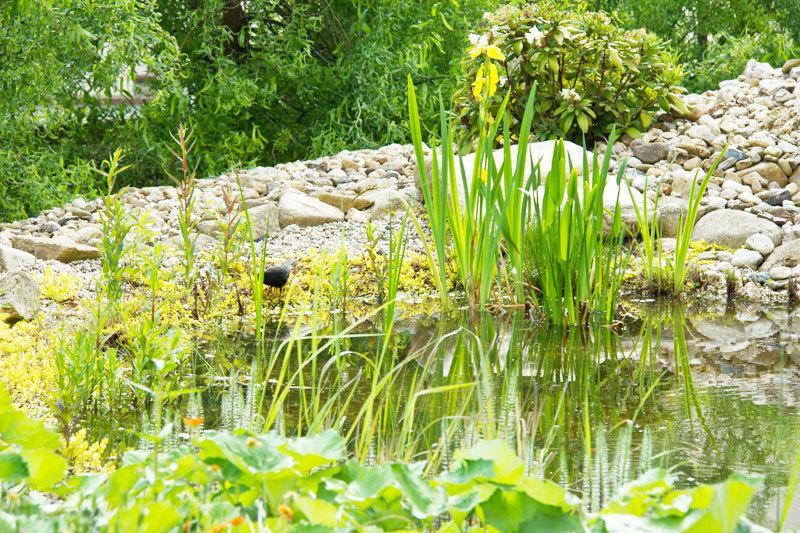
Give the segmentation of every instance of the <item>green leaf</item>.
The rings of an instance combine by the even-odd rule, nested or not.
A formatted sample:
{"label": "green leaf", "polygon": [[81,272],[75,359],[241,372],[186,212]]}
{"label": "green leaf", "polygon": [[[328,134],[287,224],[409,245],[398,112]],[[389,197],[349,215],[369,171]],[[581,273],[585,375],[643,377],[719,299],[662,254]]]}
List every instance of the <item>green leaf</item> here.
{"label": "green leaf", "polygon": [[53,452],[45,449],[34,449],[32,450],[24,450],[21,454],[27,464],[30,475],[29,483],[32,488],[39,490],[48,489],[64,478],[66,472],[67,464],[64,458]]}
{"label": "green leaf", "polygon": [[480,505],[484,518],[485,523],[501,531],[536,531],[559,532],[581,532],[586,531],[574,514],[564,512],[561,508],[545,505],[529,497],[525,493],[518,491],[497,489],[490,499]]}
{"label": "green leaf", "polygon": [[54,450],[60,446],[61,440],[60,436],[56,433],[46,428],[42,422],[30,418],[22,411],[13,411],[3,412],[0,418],[0,439],[13,444],[17,444],[26,449],[31,449],[42,448]]}
{"label": "green leaf", "polygon": [[244,433],[213,432],[206,435],[196,443],[200,449],[199,455],[202,460],[210,463],[217,459],[222,459],[237,467],[241,471],[248,474],[279,474],[283,473],[295,465],[294,459],[278,451],[276,447],[276,437],[272,435],[251,436]]}
{"label": "green leaf", "polygon": [[489,480],[494,478],[494,462],[484,459],[463,459],[456,468],[441,474],[437,479],[439,482],[449,486],[471,486],[477,481]]}
{"label": "green leaf", "polygon": [[28,467],[26,462],[20,454],[14,453],[2,453],[0,456],[0,480],[7,482],[14,482],[21,481],[27,478],[29,475]]}
{"label": "green leaf", "polygon": [[509,447],[507,443],[499,439],[495,440],[482,440],[467,450],[455,452],[454,459],[458,461],[467,459],[472,460],[486,460],[493,462],[494,472],[494,481],[515,486],[522,478],[524,467],[523,463]]}
{"label": "green leaf", "polygon": [[295,510],[300,512],[311,524],[327,526],[332,528],[336,527],[338,510],[337,506],[329,502],[320,499],[312,498],[305,496],[296,496],[293,501],[293,506]]}
{"label": "green leaf", "polygon": [[431,487],[419,474],[414,472],[410,466],[402,463],[395,463],[390,465],[391,469],[398,484],[404,495],[410,502],[413,515],[418,518],[427,518],[437,516],[445,511],[446,497],[443,491],[437,490]]}
{"label": "green leaf", "polygon": [[280,446],[280,450],[294,458],[298,470],[306,472],[324,465],[343,459],[345,452],[345,441],[335,430],[327,430],[316,435],[308,437],[295,438]]}

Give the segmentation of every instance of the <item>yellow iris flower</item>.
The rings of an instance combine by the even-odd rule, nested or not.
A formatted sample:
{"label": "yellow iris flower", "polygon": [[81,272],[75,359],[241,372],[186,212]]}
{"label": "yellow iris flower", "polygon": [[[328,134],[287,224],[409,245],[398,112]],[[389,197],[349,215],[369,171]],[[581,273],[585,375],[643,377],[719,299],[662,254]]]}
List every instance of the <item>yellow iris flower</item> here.
{"label": "yellow iris flower", "polygon": [[479,101],[482,99],[484,87],[488,87],[488,94],[491,98],[496,92],[500,79],[497,67],[493,63],[489,62],[488,65],[488,73],[487,70],[487,65],[481,65],[478,70],[475,81],[472,84],[472,92],[474,97]]}

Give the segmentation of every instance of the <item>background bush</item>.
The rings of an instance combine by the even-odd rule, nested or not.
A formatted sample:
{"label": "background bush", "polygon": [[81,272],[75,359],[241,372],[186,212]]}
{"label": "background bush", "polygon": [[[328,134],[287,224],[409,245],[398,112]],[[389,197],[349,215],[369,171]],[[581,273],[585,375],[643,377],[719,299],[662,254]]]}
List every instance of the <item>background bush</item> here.
{"label": "background bush", "polygon": [[627,28],[644,27],[669,41],[684,66],[685,73],[684,84],[692,93],[716,88],[719,81],[736,77],[742,73],[748,59],[756,59],[780,66],[787,58],[800,55],[800,5],[797,0],[591,0],[585,4],[591,9],[614,12]]}
{"label": "background bush", "polygon": [[[70,191],[89,195],[93,185],[73,178],[71,168],[104,158],[115,148],[124,147],[127,163],[135,166],[121,185],[147,185],[166,182],[163,166],[171,160],[166,146],[180,123],[185,123],[196,134],[200,176],[220,173],[235,165],[272,164],[356,147],[361,148],[407,141],[405,79],[410,73],[418,85],[421,109],[432,125],[438,123],[438,92],[450,96],[470,28],[497,0],[419,2],[415,0],[250,0],[245,6],[234,0],[98,0],[92,2],[17,0],[0,8],[4,32],[0,37],[3,74],[0,78],[0,144],[13,153],[25,153],[26,173],[0,176],[6,182],[47,178],[40,184],[22,188],[0,204],[0,220],[35,214],[39,209],[63,201]],[[136,65],[145,65],[155,76],[149,84],[155,101],[142,106],[108,107],[93,97],[117,89],[119,72],[131,72]],[[28,198],[29,192],[46,184],[71,180],[71,186],[58,187],[42,198]],[[63,169],[53,163],[52,154],[64,159]],[[22,168],[11,160],[3,168]]]}
{"label": "background bush", "polygon": [[[607,14],[559,8],[548,3],[517,8],[506,5],[486,18],[486,26],[480,29],[484,38],[501,49],[504,57],[499,76],[507,78],[508,91],[499,91],[493,97],[489,108],[496,112],[506,92],[510,92],[509,108],[514,130],[521,121],[534,82],[537,86],[533,128],[543,137],[565,137],[580,143],[584,135],[590,140],[608,135],[614,126],[635,135],[649,126],[658,110],[685,110],[680,94],[680,69],[659,38],[643,30],[625,30],[613,24]],[[472,83],[482,65],[482,59],[468,57],[465,63],[465,77],[454,98],[464,128],[462,138],[468,140],[474,136],[480,104],[472,92]]]}

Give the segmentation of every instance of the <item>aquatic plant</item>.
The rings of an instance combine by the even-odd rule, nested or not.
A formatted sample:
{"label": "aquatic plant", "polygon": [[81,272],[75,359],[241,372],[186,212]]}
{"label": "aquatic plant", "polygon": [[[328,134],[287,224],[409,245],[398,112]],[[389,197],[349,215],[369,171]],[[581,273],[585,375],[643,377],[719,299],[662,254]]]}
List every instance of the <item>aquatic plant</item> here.
{"label": "aquatic plant", "polygon": [[646,198],[640,207],[635,201],[633,205],[641,241],[637,243],[645,276],[645,289],[657,294],[670,294],[679,296],[685,293],[687,274],[691,266],[690,249],[692,242],[691,236],[697,219],[698,211],[708,184],[724,154],[725,149],[701,178],[696,171],[692,180],[686,214],[679,217],[675,250],[671,256],[663,251],[659,224],[657,220],[658,206],[658,195],[650,209]]}
{"label": "aquatic plant", "polygon": [[[442,290],[447,286],[446,267],[451,253],[457,268],[457,274],[471,307],[482,309],[487,306],[498,279],[499,262],[504,251],[508,254],[509,264],[500,278],[513,280],[509,287],[508,295],[516,305],[524,303],[524,288],[522,282],[522,252],[529,202],[525,192],[530,187],[525,174],[528,140],[535,92],[531,92],[515,159],[511,156],[509,121],[504,115],[505,106],[501,106],[496,117],[483,112],[471,175],[461,162],[458,173],[453,148],[453,133],[442,104],[440,140],[441,152],[432,142],[431,170],[428,174],[422,140],[422,135],[413,82],[409,77],[408,83],[410,124],[422,189],[438,261],[436,267],[439,288],[445,305],[448,299]],[[493,145],[502,123],[504,127],[505,150],[499,166],[495,160]],[[491,83],[481,83],[481,89],[487,93],[495,89]],[[486,68],[491,68],[492,60],[487,55]]]}
{"label": "aquatic plant", "polygon": [[[11,529],[46,529],[83,528],[102,522],[113,530],[167,531],[177,528],[208,530],[264,528],[279,530],[294,528],[369,528],[379,531],[418,530],[459,531],[471,525],[502,531],[547,530],[583,531],[592,526],[612,531],[624,524],[638,523],[639,528],[672,527],[682,531],[694,527],[717,531],[734,531],[760,480],[736,475],[719,484],[678,490],[665,471],[653,470],[623,488],[612,503],[595,515],[581,514],[576,497],[550,481],[524,475],[524,464],[503,441],[480,440],[471,447],[454,452],[450,469],[427,477],[422,463],[391,462],[375,467],[347,459],[344,440],[332,430],[306,437],[286,438],[274,433],[258,434],[241,430],[199,433],[190,446],[182,446],[159,458],[156,452],[127,452],[122,467],[110,475],[96,474],[72,478],[61,492],[72,497],[60,511],[51,515],[19,496],[0,504],[0,520]],[[63,475],[63,464],[48,456],[48,468],[61,464],[60,470],[18,474],[49,486]],[[41,443],[43,429],[22,434]],[[1,451],[0,457],[12,457]]]}
{"label": "aquatic plant", "polygon": [[[583,152],[583,176],[579,175],[574,163],[567,159],[563,143],[556,141],[550,171],[544,177],[537,165],[532,168],[532,214],[527,234],[526,255],[529,284],[533,287],[532,298],[543,316],[550,324],[571,326],[595,320],[610,322],[615,319],[618,296],[630,254],[623,246],[625,231],[619,206],[619,186],[610,208],[605,206],[609,164],[612,156],[613,135],[601,160],[596,152],[590,164],[587,152]],[[624,178],[625,164],[619,167],[615,180],[618,187]]]}

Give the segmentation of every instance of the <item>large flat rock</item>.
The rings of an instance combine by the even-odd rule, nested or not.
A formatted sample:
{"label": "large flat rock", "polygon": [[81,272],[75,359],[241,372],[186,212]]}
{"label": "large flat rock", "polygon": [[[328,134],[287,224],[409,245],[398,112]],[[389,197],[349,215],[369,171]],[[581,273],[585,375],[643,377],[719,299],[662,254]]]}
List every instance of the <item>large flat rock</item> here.
{"label": "large flat rock", "polygon": [[696,224],[692,234],[692,240],[706,242],[734,248],[739,248],[745,245],[746,240],[753,235],[761,233],[771,238],[776,246],[781,243],[782,235],[781,228],[774,223],[744,211],[725,209],[719,209],[711,212],[702,217]]}
{"label": "large flat rock", "polygon": [[11,236],[11,241],[14,248],[27,252],[39,259],[44,260],[56,260],[65,263],[81,260],[92,259],[100,258],[100,251],[95,247],[77,243],[65,237],[58,237],[50,238],[27,235]]}
{"label": "large flat rock", "polygon": [[316,226],[326,223],[344,220],[345,216],[342,210],[300,192],[288,191],[282,195],[278,204],[280,228],[283,228],[292,224],[302,227]]}

